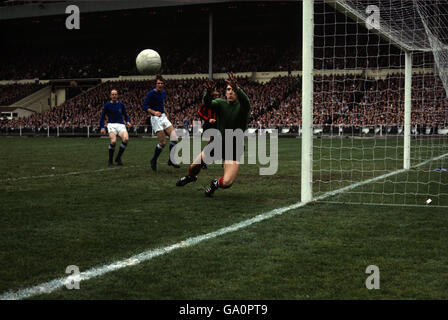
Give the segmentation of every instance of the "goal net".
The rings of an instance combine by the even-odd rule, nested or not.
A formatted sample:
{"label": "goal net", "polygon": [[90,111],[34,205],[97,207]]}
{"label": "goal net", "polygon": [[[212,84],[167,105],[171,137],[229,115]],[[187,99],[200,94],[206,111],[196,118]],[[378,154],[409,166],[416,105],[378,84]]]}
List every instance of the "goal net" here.
{"label": "goal net", "polygon": [[[313,70],[312,85],[312,127],[311,142],[312,159],[311,163],[312,177],[310,185],[313,200],[328,202],[424,206],[448,206],[448,0],[350,0],[332,1],[314,0],[313,61],[306,60],[306,52],[304,48],[303,72],[302,81],[307,83],[306,68],[310,62]],[[302,150],[307,150],[306,86],[303,82],[303,133]],[[307,14],[304,1],[304,32],[310,32],[305,25]],[[311,192],[308,187],[302,180],[302,192]],[[302,159],[302,179],[307,162]]]}

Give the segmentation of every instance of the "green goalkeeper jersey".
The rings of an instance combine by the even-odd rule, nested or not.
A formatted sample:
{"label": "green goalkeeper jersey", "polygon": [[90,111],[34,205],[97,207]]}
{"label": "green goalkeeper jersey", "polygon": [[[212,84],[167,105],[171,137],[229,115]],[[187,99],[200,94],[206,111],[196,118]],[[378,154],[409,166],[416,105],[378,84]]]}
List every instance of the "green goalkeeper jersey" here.
{"label": "green goalkeeper jersey", "polygon": [[212,97],[206,93],[203,100],[205,107],[212,109],[216,113],[217,123],[217,128],[220,132],[223,138],[225,137],[225,129],[240,129],[244,132],[247,128],[250,112],[250,102],[248,97],[241,88],[236,91],[236,94],[239,100],[232,103],[228,103],[226,99],[219,98],[212,101]]}

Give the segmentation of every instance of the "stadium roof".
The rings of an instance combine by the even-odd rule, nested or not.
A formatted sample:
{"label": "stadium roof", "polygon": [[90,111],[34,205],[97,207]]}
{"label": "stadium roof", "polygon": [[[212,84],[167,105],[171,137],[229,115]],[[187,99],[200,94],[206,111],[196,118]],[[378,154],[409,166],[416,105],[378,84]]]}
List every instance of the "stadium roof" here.
{"label": "stadium roof", "polygon": [[132,9],[164,7],[205,4],[232,3],[241,2],[275,2],[294,2],[299,0],[247,0],[243,1],[223,0],[133,0],[125,1],[101,0],[55,1],[29,1],[9,0],[0,7],[0,20],[7,20],[25,18],[60,15],[66,14],[65,10],[68,5],[77,5],[81,13],[86,12],[86,13],[111,11]]}

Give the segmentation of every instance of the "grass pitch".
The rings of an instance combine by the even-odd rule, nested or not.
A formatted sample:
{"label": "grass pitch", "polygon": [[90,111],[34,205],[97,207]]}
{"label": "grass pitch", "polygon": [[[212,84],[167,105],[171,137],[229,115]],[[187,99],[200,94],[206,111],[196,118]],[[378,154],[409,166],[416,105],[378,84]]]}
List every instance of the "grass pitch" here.
{"label": "grass pitch", "polygon": [[[151,260],[80,283],[80,290],[61,289],[49,294],[32,296],[36,299],[448,299],[448,223],[446,189],[448,172],[433,172],[432,168],[448,166],[445,158],[391,178],[386,183],[379,181],[327,199],[338,203],[314,203],[187,248],[179,249]],[[212,179],[222,175],[221,165],[212,165],[202,171],[198,181],[181,188],[175,186],[177,179],[186,173],[187,165],[177,169],[167,166],[168,152],[164,150],[159,160],[158,173],[151,172],[148,164],[157,141],[153,139],[131,139],[123,158],[124,167],[106,168],[108,140],[79,138],[1,138],[0,166],[3,172],[0,188],[0,293],[30,287],[64,276],[67,265],[77,265],[81,271],[120,260],[150,249],[163,247],[234,224],[300,200],[300,139],[279,139],[279,170],[274,176],[259,176],[259,165],[242,165],[236,182],[231,189],[217,191],[212,199],[204,198],[203,191]],[[315,193],[320,194],[401,168],[400,153],[397,140],[323,140],[315,141]],[[412,151],[413,164],[447,152],[445,144],[437,145],[429,141],[417,144]],[[377,265],[380,270],[380,290],[368,290],[365,286],[367,265]],[[401,203],[419,206],[381,206],[344,204],[340,202]],[[433,196],[438,207],[424,206],[427,196]]]}

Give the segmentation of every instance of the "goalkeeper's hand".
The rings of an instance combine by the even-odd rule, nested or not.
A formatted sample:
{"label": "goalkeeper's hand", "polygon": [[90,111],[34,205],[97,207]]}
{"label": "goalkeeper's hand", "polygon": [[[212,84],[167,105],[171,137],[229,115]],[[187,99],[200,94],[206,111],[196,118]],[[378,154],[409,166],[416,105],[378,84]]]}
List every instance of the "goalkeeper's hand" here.
{"label": "goalkeeper's hand", "polygon": [[209,80],[204,83],[204,86],[206,90],[208,95],[212,96],[215,91],[216,91],[216,87],[214,82],[211,80]]}
{"label": "goalkeeper's hand", "polygon": [[230,80],[225,80],[227,84],[231,86],[234,92],[236,92],[239,88],[238,83],[237,85],[237,81],[234,75],[232,74],[234,73],[228,73],[229,79]]}

